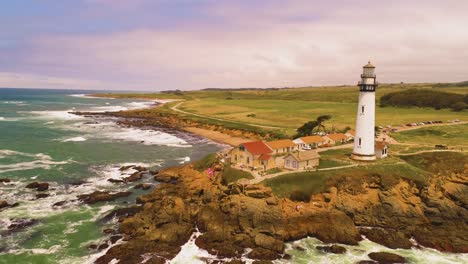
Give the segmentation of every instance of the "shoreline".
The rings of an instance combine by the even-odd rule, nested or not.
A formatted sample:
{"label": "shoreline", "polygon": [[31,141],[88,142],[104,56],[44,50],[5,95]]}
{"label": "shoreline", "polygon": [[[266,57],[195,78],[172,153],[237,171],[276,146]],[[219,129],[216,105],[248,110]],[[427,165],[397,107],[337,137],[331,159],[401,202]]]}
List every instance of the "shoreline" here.
{"label": "shoreline", "polygon": [[[140,99],[149,101],[155,103],[155,105],[149,107],[136,109],[126,110],[114,112],[69,112],[76,115],[93,115],[112,116],[120,118],[123,118],[122,124],[128,125],[140,128],[146,126],[162,127],[174,129],[179,131],[193,134],[203,138],[205,138],[217,143],[234,147],[240,144],[257,139],[259,138],[252,135],[247,136],[249,137],[244,137],[242,132],[236,131],[233,132],[234,135],[219,130],[227,129],[213,126],[202,127],[195,122],[184,122],[176,121],[177,117],[174,115],[175,118],[166,118],[160,115],[159,118],[154,116],[148,117],[138,116],[134,116],[131,114],[137,111],[156,109],[167,103],[181,101],[181,99],[159,99],[138,97],[133,99]],[[91,94],[85,96],[105,98],[119,98],[121,97],[103,96]],[[139,118],[142,122],[136,122]],[[152,122],[144,122],[146,121],[150,120]]]}
{"label": "shoreline", "polygon": [[[443,252],[468,252],[468,246],[459,238],[458,231],[461,219],[455,220],[445,216],[456,214],[457,208],[443,208],[453,196],[444,196],[443,204],[435,206],[441,212],[434,215],[438,220],[426,220],[426,212],[431,210],[422,200],[429,199],[434,204],[433,195],[423,197],[423,189],[415,193],[413,183],[401,180],[389,191],[382,183],[371,178],[362,182],[365,192],[356,194],[354,190],[343,190],[343,186],[333,185],[328,191],[313,195],[309,203],[295,202],[285,198],[279,198],[263,185],[245,185],[233,184],[225,186],[220,183],[219,173],[223,171],[223,164],[210,166],[218,173],[211,179],[206,173],[194,170],[192,164],[166,169],[154,178],[162,184],[151,193],[138,198],[137,203],[143,205],[143,210],[135,215],[120,220],[119,232],[124,235],[126,243],[113,247],[95,262],[106,263],[114,258],[132,262],[141,261],[140,256],[149,254],[146,250],[151,249],[154,255],[149,258],[156,263],[165,263],[159,258],[172,259],[180,252],[180,247],[189,240],[196,228],[203,232],[194,242],[199,248],[207,250],[210,254],[237,259],[241,256],[237,252],[254,247],[254,253],[250,252],[248,257],[257,260],[263,260],[270,264],[273,259],[284,259],[284,242],[305,238],[309,236],[315,237],[326,243],[356,244],[361,240],[360,235],[364,235],[372,241],[391,248],[411,248],[415,245],[408,239],[413,238],[422,246],[437,249]],[[122,118],[119,124],[142,127],[149,126],[163,126],[180,131],[188,132],[210,139],[215,138],[224,143],[228,141],[222,132],[189,126],[182,122],[174,121],[175,116],[146,119],[134,114],[131,111],[100,113],[78,113],[85,115],[107,115]],[[256,219],[275,226],[264,236],[263,225],[249,227],[252,233],[245,233],[242,224],[244,215],[238,213],[243,210],[248,210],[249,204],[257,206],[249,211],[254,214],[248,216],[250,222],[257,217],[269,217],[275,213],[274,219]],[[225,201],[232,205],[232,198],[248,207],[236,207],[239,212],[225,209]],[[227,239],[236,252],[226,250],[226,227],[237,235]],[[457,184],[461,179],[442,178],[450,184]],[[405,212],[401,204],[407,206],[412,204],[417,208]],[[390,204],[393,209],[383,215],[385,204]],[[440,187],[434,186],[428,192],[440,192]],[[363,179],[347,179],[353,185]],[[186,208],[199,208],[187,215]],[[166,201],[177,207],[165,208]],[[254,215],[256,211],[264,212],[264,216]],[[171,215],[157,215],[162,210]],[[204,210],[208,210],[208,216],[204,216]],[[386,197],[375,201],[375,197]],[[425,213],[415,218],[421,211]],[[281,228],[272,223],[281,224]],[[170,198],[162,194],[170,194]],[[358,228],[362,226],[374,228]],[[223,242],[219,243],[220,235]],[[330,227],[330,221],[335,222]],[[162,226],[157,225],[162,221]]]}

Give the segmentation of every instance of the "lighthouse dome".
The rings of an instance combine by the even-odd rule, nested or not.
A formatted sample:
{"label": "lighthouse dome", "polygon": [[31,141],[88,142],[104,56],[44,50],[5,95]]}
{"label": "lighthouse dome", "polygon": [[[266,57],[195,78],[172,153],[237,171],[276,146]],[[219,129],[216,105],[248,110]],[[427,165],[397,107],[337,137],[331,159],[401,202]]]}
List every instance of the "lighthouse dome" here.
{"label": "lighthouse dome", "polygon": [[368,61],[368,62],[369,63],[362,67],[365,68],[375,68],[375,66],[370,63],[372,62]]}

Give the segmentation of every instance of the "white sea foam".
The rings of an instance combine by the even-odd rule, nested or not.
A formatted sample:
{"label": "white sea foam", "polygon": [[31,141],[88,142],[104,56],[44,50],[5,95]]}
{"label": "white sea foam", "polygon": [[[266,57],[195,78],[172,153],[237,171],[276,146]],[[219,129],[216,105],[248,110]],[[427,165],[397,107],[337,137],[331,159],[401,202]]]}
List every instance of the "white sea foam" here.
{"label": "white sea foam", "polygon": [[159,160],[152,163],[142,163],[138,162],[132,163],[123,163],[105,166],[103,167],[101,166],[90,169],[98,176],[93,178],[88,179],[88,181],[92,182],[95,187],[105,188],[111,186],[115,186],[115,184],[108,181],[108,179],[119,180],[123,180],[123,178],[128,177],[137,171],[136,169],[130,168],[121,172],[120,168],[124,166],[139,166],[149,168],[156,167],[160,167],[164,161]]}
{"label": "white sea foam", "polygon": [[178,163],[181,164],[187,163],[191,161],[190,157],[187,156],[187,157],[176,159],[181,161]]}
{"label": "white sea foam", "polygon": [[[292,260],[280,260],[274,261],[274,263],[283,264],[294,262],[295,263],[339,263],[348,264],[356,263],[362,260],[370,260],[367,254],[374,252],[389,252],[397,254],[407,258],[408,262],[413,263],[441,263],[445,264],[460,263],[468,263],[468,254],[457,254],[440,252],[436,250],[424,248],[400,249],[391,249],[373,242],[366,239],[362,240],[357,246],[341,245],[346,248],[346,254],[326,254],[316,249],[316,246],[330,245],[331,244],[326,244],[315,238],[306,238],[304,239],[287,244],[286,252],[293,256]],[[299,246],[306,249],[305,251],[295,249],[295,246]]]}
{"label": "white sea foam", "polygon": [[88,140],[86,139],[88,138],[78,136],[78,137],[67,138],[62,140],[62,142],[80,142]]}
{"label": "white sea foam", "polygon": [[[67,120],[71,120],[84,119],[84,117],[70,113],[71,112],[75,110],[73,109],[68,109],[70,110],[60,111],[34,111],[26,112],[34,115],[42,119],[52,119]],[[19,112],[22,113],[26,113],[24,112]]]}
{"label": "white sea foam", "polygon": [[146,145],[163,145],[177,147],[192,147],[186,141],[170,134],[159,131],[138,129],[139,128],[121,128],[118,130],[109,132],[102,134],[111,139],[139,142]]}
{"label": "white sea foam", "polygon": [[16,151],[8,150],[0,150],[0,156],[3,157],[16,155],[25,157],[34,158],[34,160],[10,164],[4,164],[0,165],[0,173],[36,169],[40,168],[45,169],[49,169],[53,166],[66,164],[71,161],[55,161],[49,156],[45,154],[41,153],[36,154],[20,152]]}
{"label": "white sea foam", "polygon": [[68,96],[83,98],[98,99],[115,99],[113,98],[98,97],[85,94],[73,94]]}
{"label": "white sea foam", "polygon": [[115,112],[129,110],[129,108],[128,107],[116,105],[117,106],[102,106],[92,107],[89,111],[101,113],[108,112]]}

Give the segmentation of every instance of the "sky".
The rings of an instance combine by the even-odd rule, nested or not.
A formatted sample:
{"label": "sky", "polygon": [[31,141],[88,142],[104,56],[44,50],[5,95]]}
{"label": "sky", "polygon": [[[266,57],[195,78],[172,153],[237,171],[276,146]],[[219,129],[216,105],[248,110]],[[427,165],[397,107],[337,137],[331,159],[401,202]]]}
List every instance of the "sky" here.
{"label": "sky", "polygon": [[363,67],[369,59],[376,67],[378,81],[382,83],[409,82],[455,82],[468,80],[468,0],[395,0],[389,1],[367,0],[230,0],[0,0],[0,87],[159,91],[173,89],[191,90],[204,88],[287,87],[356,84]]}

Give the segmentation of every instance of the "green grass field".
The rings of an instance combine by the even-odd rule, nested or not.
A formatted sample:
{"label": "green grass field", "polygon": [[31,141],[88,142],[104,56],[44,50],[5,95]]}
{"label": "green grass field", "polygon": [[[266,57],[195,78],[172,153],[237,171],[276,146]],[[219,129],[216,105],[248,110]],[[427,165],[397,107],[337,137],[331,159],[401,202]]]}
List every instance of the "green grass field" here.
{"label": "green grass field", "polygon": [[[177,94],[158,93],[134,94],[121,94],[112,96],[122,97],[156,99],[177,99],[184,100],[179,109],[190,113],[202,115],[204,117],[199,117],[188,114],[176,114],[201,122],[211,124],[220,124],[226,127],[251,131],[255,130],[262,130],[258,127],[253,127],[249,124],[279,127],[275,129],[267,129],[288,136],[292,136],[297,128],[307,121],[314,120],[317,116],[327,114],[332,115],[332,119],[326,123],[328,130],[333,127],[341,129],[347,126],[354,127],[359,91],[356,86],[336,86],[334,87],[311,87],[271,90],[243,90],[187,91]],[[395,126],[413,122],[419,122],[431,120],[440,120],[444,121],[456,119],[468,120],[468,111],[458,112],[453,112],[447,109],[439,110],[428,108],[405,108],[387,107],[383,108],[377,107],[376,112],[376,125],[384,126],[389,125]],[[468,87],[454,84],[382,84],[377,90],[376,94],[377,100],[382,96],[388,93],[413,88],[434,89],[463,94],[468,94]],[[169,108],[178,103],[172,103],[159,110],[175,113]],[[212,118],[223,119],[216,120]]]}
{"label": "green grass field", "polygon": [[424,145],[446,144],[450,147],[468,147],[468,124],[461,124],[463,125],[442,126],[430,127],[413,130],[404,131],[397,133],[393,133],[391,136],[401,143],[416,143]]}

